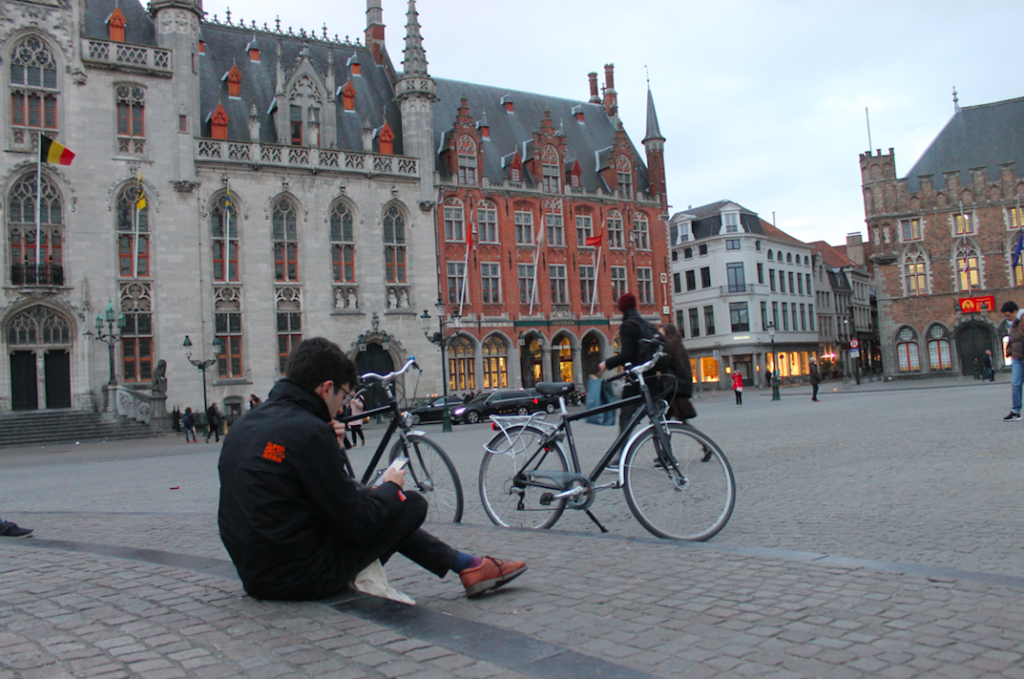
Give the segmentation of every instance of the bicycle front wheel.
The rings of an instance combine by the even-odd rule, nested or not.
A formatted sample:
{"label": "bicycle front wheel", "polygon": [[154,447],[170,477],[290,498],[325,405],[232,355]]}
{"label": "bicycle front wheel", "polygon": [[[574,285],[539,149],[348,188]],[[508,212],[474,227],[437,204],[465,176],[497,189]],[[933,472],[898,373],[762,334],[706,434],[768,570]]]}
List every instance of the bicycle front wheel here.
{"label": "bicycle front wheel", "polygon": [[719,533],[728,521],[734,508],[736,491],[732,469],[720,448],[707,436],[691,427],[677,422],[667,422],[665,426],[670,449],[661,457],[656,449],[656,431],[652,425],[634,443],[625,454],[624,485],[627,502],[635,517],[650,533],[663,538],[696,541],[705,541]]}
{"label": "bicycle front wheel", "polygon": [[463,490],[457,471],[447,455],[437,444],[422,436],[415,434],[409,434],[404,441],[400,439],[393,446],[389,457],[390,461],[401,455],[408,458],[406,481],[409,488],[422,494],[428,502],[428,520],[457,523],[461,521],[464,505]]}
{"label": "bicycle front wheel", "polygon": [[529,471],[568,471],[569,467],[565,453],[557,442],[550,443],[546,449],[541,449],[540,443],[545,437],[544,432],[534,427],[516,426],[496,435],[486,445],[479,475],[479,490],[483,506],[490,520],[498,526],[543,529],[555,524],[565,508],[566,499],[552,499],[561,489],[540,487],[527,482],[522,473]]}

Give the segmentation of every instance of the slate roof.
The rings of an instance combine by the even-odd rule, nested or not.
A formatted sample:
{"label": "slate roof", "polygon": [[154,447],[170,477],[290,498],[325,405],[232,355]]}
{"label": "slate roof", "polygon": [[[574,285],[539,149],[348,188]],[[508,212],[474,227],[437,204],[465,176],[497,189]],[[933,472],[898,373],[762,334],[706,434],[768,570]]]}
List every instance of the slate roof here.
{"label": "slate roof", "polygon": [[688,217],[692,219],[691,226],[693,240],[699,240],[719,235],[719,231],[722,225],[721,211],[728,205],[737,205],[740,209],[740,223],[746,233],[757,234],[803,245],[804,243],[775,227],[759,217],[754,212],[731,200],[721,200],[713,203],[679,212],[672,216],[670,220],[671,224],[677,224]]}
{"label": "slate roof", "polygon": [[[228,139],[249,141],[249,102],[255,102],[261,125],[260,141],[266,143],[288,143],[288,130],[276,131],[271,111],[278,86],[276,60],[278,40],[282,46],[285,79],[289,78],[298,61],[304,42],[301,36],[284,35],[205,22],[200,26],[207,51],[199,57],[201,119],[205,122],[220,101],[230,119],[227,132]],[[337,147],[348,150],[362,150],[362,133],[364,116],[368,116],[372,128],[381,127],[384,111],[395,136],[394,153],[402,154],[400,111],[393,100],[394,94],[385,66],[375,65],[368,47],[310,39],[306,44],[310,61],[322,80],[326,81],[329,50],[333,51],[336,89],[340,89],[350,79],[356,89],[355,112],[345,112],[339,95],[336,103]],[[227,95],[227,83],[221,80],[234,63],[243,75],[240,99],[230,99]],[[248,46],[254,37],[261,52],[259,63],[250,62]],[[348,62],[354,53],[361,65],[361,76],[351,76]]]}
{"label": "slate roof", "polygon": [[958,171],[961,186],[971,185],[970,168],[985,167],[988,182],[999,181],[1000,164],[1014,162],[1018,177],[1024,172],[1024,97],[1004,101],[962,108],[954,115],[906,175],[910,192],[920,191],[919,174],[933,174],[936,189],[945,188],[943,173]]}
{"label": "slate roof", "polygon": [[[601,151],[614,145],[617,126],[607,114],[603,105],[492,86],[475,84],[435,77],[439,101],[434,104],[434,148],[439,149],[445,137],[452,129],[463,97],[468,100],[469,114],[475,122],[486,116],[490,130],[490,139],[483,142],[483,174],[493,183],[501,184],[505,176],[500,159],[518,150],[524,163],[531,158],[524,155],[524,144],[532,149],[533,132],[540,129],[546,107],[550,111],[554,129],[563,131],[566,139],[567,168],[575,158],[581,163],[581,183],[587,190],[608,189],[597,174]],[[630,142],[637,181],[633,190],[646,191],[649,185],[644,158]],[[501,101],[507,94],[513,101],[514,113],[507,113]],[[578,123],[573,113],[574,107],[582,107],[585,123]],[[448,170],[437,157],[437,169],[446,174]]]}
{"label": "slate roof", "polygon": [[84,23],[84,37],[102,40],[109,40],[109,30],[106,21],[116,6],[120,8],[126,19],[125,40],[128,43],[156,46],[155,29],[153,19],[138,0],[90,0],[85,4]]}

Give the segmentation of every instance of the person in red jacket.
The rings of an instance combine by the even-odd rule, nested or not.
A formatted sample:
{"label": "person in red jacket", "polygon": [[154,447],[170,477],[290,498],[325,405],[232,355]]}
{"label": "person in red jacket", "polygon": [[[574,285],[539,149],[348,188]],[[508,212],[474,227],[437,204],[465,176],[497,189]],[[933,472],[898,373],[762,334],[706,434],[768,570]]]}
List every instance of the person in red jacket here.
{"label": "person in red jacket", "polygon": [[221,538],[237,570],[245,591],[256,599],[314,600],[342,593],[361,571],[379,559],[384,564],[396,551],[442,578],[449,571],[459,574],[468,597],[499,587],[525,572],[526,563],[476,556],[458,551],[421,529],[428,507],[421,494],[404,490],[405,470],[388,469],[377,487],[362,486],[353,476],[351,465],[341,446],[345,426],[332,418],[342,407],[356,381],[355,366],[336,344],[321,337],[302,341],[289,356],[285,377],[275,385],[266,401],[234,424],[225,439],[218,466],[221,483],[218,522]]}
{"label": "person in red jacket", "polygon": [[734,391],[736,400],[736,405],[742,405],[743,381],[743,375],[739,370],[735,370],[732,377]]}

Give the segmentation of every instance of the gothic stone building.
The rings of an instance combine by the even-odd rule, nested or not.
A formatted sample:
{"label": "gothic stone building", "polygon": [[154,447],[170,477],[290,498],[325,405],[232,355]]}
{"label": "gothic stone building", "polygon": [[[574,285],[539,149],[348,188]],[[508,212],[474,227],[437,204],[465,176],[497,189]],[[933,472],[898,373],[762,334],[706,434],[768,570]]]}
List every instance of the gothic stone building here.
{"label": "gothic stone building", "polygon": [[[441,391],[441,366],[421,327],[419,314],[450,294],[442,278],[453,244],[437,242],[444,214],[437,202],[462,199],[468,213],[490,200],[500,235],[485,244],[481,233],[470,268],[501,262],[504,273],[501,305],[518,300],[510,262],[532,258],[512,237],[519,202],[528,202],[538,224],[558,201],[563,219],[573,220],[586,204],[596,230],[618,212],[624,225],[648,224],[650,245],[636,261],[656,288],[663,266],[657,237],[664,192],[663,174],[650,177],[613,116],[600,105],[576,103],[470,87],[473,116],[492,119],[500,143],[486,141],[486,126],[467,128],[465,114],[454,120],[463,86],[429,76],[414,0],[408,2],[402,70],[396,70],[386,50],[381,0],[367,0],[365,37],[353,41],[228,17],[208,19],[197,0],[77,0],[11,0],[0,5],[0,78],[10,101],[0,114],[5,139],[0,194],[8,239],[0,327],[10,360],[0,362],[0,409],[101,408],[113,392],[105,387],[112,372],[119,393],[149,385],[160,360],[166,361],[168,406],[201,408],[205,397],[237,415],[248,393],[265,394],[280,376],[290,348],[303,337],[324,335],[348,350],[361,369],[387,370],[413,355],[424,358],[420,392]],[[580,305],[498,308],[482,299],[471,277],[464,315],[473,322],[474,369],[481,375],[488,334],[501,339],[506,360],[515,351],[521,315],[546,329],[571,320],[574,348]],[[37,201],[36,143],[41,132],[78,154],[71,166],[43,164]],[[540,268],[561,262],[568,277],[594,250],[562,248],[541,253]],[[477,147],[473,182],[455,182],[467,132]],[[111,359],[94,322],[109,309],[119,338]],[[603,345],[609,340],[610,288],[595,311]],[[608,253],[603,266],[634,272],[622,231],[619,256]],[[585,139],[573,131],[561,138],[540,113],[548,105],[561,126],[593,130]],[[546,177],[550,145],[558,152],[556,189]],[[439,149],[439,136],[455,123],[452,150]],[[192,367],[182,344],[188,336],[192,361],[211,362],[205,373]],[[645,310],[658,313],[652,290]],[[582,184],[572,184],[577,159]],[[516,383],[516,370],[497,381]],[[508,174],[521,162],[519,181]],[[662,139],[647,140],[659,154]]]}
{"label": "gothic stone building", "polygon": [[1016,176],[1017,167],[1024,167],[1024,147],[1020,143],[1024,113],[1024,98],[968,107],[956,107],[952,118],[905,177],[897,178],[894,149],[860,155],[866,219],[877,288],[880,340],[886,375],[973,374],[988,348],[1000,358],[1005,324],[997,309],[1009,298],[1021,303],[1018,287],[1024,282],[1021,266],[1012,267],[1012,255],[1022,221],[1020,199],[1024,191],[1024,179]]}

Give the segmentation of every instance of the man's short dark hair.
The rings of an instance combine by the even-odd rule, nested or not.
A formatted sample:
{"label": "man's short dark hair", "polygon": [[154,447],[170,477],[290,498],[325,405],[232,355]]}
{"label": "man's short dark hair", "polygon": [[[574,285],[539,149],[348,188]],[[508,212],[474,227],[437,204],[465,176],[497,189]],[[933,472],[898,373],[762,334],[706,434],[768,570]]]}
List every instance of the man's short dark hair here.
{"label": "man's short dark hair", "polygon": [[343,386],[356,384],[356,372],[354,364],[334,342],[322,337],[317,337],[304,340],[293,349],[289,356],[286,368],[286,378],[313,390],[326,381],[333,381],[335,393]]}
{"label": "man's short dark hair", "polygon": [[1001,313],[1014,313],[1018,311],[1018,306],[1013,300],[1004,302],[1001,308]]}

